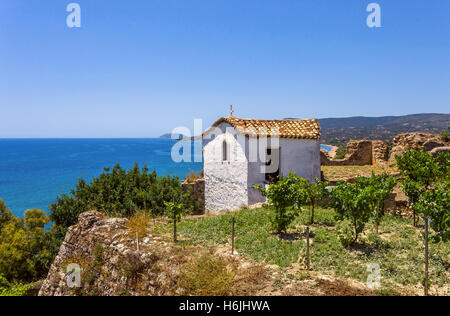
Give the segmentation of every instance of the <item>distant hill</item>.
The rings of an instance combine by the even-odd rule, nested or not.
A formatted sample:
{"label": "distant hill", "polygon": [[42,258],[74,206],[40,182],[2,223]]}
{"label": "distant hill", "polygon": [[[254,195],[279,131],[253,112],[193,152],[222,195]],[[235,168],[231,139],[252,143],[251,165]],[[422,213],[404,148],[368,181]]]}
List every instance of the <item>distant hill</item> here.
{"label": "distant hill", "polygon": [[[322,131],[322,138],[321,142],[324,144],[339,145],[344,145],[353,139],[377,139],[389,142],[398,134],[408,132],[425,132],[435,134],[439,134],[450,127],[450,114],[411,114],[413,115],[397,116],[369,117],[362,116],[342,118],[329,118],[319,119],[320,124]],[[160,138],[171,139],[171,133],[167,133],[160,136]],[[184,136],[180,134],[178,139],[182,139]]]}
{"label": "distant hill", "polygon": [[322,142],[336,145],[345,144],[352,139],[377,139],[389,141],[398,134],[408,132],[426,132],[434,134],[438,134],[450,126],[450,114],[412,114],[414,115],[375,117],[365,117],[331,118],[319,119],[322,130]]}
{"label": "distant hill", "polygon": [[[172,133],[166,133],[162,135],[158,138],[165,139],[172,139]],[[175,140],[179,140],[184,138],[185,136],[182,134],[176,134],[173,136],[176,136]]]}

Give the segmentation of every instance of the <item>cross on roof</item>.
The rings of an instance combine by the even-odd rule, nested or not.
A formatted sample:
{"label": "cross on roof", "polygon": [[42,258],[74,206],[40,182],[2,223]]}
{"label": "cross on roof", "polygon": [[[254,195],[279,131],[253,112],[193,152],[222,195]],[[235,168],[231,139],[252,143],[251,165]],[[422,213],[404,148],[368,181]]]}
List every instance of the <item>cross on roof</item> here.
{"label": "cross on roof", "polygon": [[232,117],[234,112],[233,107],[234,106],[230,105],[230,109],[229,114],[230,112],[230,117]]}

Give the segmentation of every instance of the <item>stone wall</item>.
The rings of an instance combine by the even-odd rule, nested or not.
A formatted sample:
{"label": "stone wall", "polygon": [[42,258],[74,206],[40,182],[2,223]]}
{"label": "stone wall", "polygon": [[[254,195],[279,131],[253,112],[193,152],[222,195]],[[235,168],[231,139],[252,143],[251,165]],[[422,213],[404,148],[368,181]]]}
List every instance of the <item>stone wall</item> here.
{"label": "stone wall", "polygon": [[347,145],[347,153],[346,158],[351,164],[356,165],[368,165],[372,164],[372,142],[367,140],[351,140]]}
{"label": "stone wall", "polygon": [[421,150],[425,150],[434,154],[441,152],[448,152],[450,147],[450,143],[443,142],[439,136],[431,134],[418,132],[412,133],[404,133],[397,135],[393,140],[390,152],[386,143],[379,140],[353,140],[348,143],[347,148],[347,156],[343,159],[332,159],[328,154],[328,152],[322,149],[320,155],[321,165],[326,166],[373,165],[380,166],[385,166],[395,164],[395,155],[401,155],[406,151],[410,149]]}
{"label": "stone wall", "polygon": [[381,141],[359,140],[353,140],[348,143],[347,148],[347,153],[345,159],[331,159],[328,154],[325,150],[321,150],[321,165],[328,166],[344,166],[355,165],[359,166],[368,165],[377,165],[385,163],[387,159],[388,153],[388,149],[386,144]]}
{"label": "stone wall", "polygon": [[389,156],[389,149],[387,145],[387,144],[380,140],[375,140],[373,141],[372,142],[372,165],[379,166],[385,166],[387,163]]}
{"label": "stone wall", "polygon": [[439,136],[431,134],[425,133],[418,132],[414,133],[403,133],[396,136],[393,140],[393,146],[390,155],[389,159],[389,163],[391,164],[395,163],[395,155],[402,155],[406,151],[410,149],[414,149],[419,150],[425,149],[427,151],[432,151],[433,149],[442,147],[449,146],[449,144],[442,141]]}
{"label": "stone wall", "polygon": [[194,210],[194,215],[199,215],[204,213],[205,211],[205,180],[203,179],[198,179],[194,182],[191,182],[183,181],[181,185],[182,185],[183,190],[190,190],[191,192],[191,202],[193,202],[195,207]]}

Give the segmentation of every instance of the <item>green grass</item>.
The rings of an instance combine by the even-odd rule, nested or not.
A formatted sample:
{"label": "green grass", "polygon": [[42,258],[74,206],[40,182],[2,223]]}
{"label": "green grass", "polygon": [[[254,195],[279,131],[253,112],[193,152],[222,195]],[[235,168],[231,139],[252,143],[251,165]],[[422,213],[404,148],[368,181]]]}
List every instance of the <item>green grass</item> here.
{"label": "green grass", "polygon": [[[312,239],[311,262],[315,271],[342,276],[359,280],[365,282],[368,276],[367,267],[369,263],[378,263],[381,269],[382,283],[383,287],[390,288],[393,282],[405,285],[414,285],[421,284],[424,276],[424,259],[423,230],[411,226],[412,219],[386,215],[380,226],[381,238],[374,234],[374,225],[369,223],[366,229],[366,233],[357,245],[348,249],[342,246],[335,228],[336,222],[334,210],[319,208],[316,211],[316,223],[311,227]],[[287,234],[281,237],[270,232],[270,226],[266,216],[268,209],[236,211],[236,236],[235,245],[238,252],[252,258],[257,261],[287,267],[298,260],[300,254],[304,254],[306,249],[305,236],[305,226],[309,219],[309,211],[303,212],[296,220]],[[227,214],[216,216],[184,220],[178,226],[178,230],[183,237],[193,243],[208,246],[231,243],[231,223],[233,214]],[[449,283],[449,269],[450,247],[449,243],[430,244],[430,279],[433,285],[442,286]]]}

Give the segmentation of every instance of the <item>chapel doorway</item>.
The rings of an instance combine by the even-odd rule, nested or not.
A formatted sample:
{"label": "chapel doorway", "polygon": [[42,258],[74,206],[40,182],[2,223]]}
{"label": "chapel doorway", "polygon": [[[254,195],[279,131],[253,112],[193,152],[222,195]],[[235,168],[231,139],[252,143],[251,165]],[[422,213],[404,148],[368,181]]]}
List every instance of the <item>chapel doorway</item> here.
{"label": "chapel doorway", "polygon": [[266,151],[266,167],[265,180],[270,183],[275,183],[279,180],[280,172],[280,153],[281,149],[279,148],[267,148]]}

